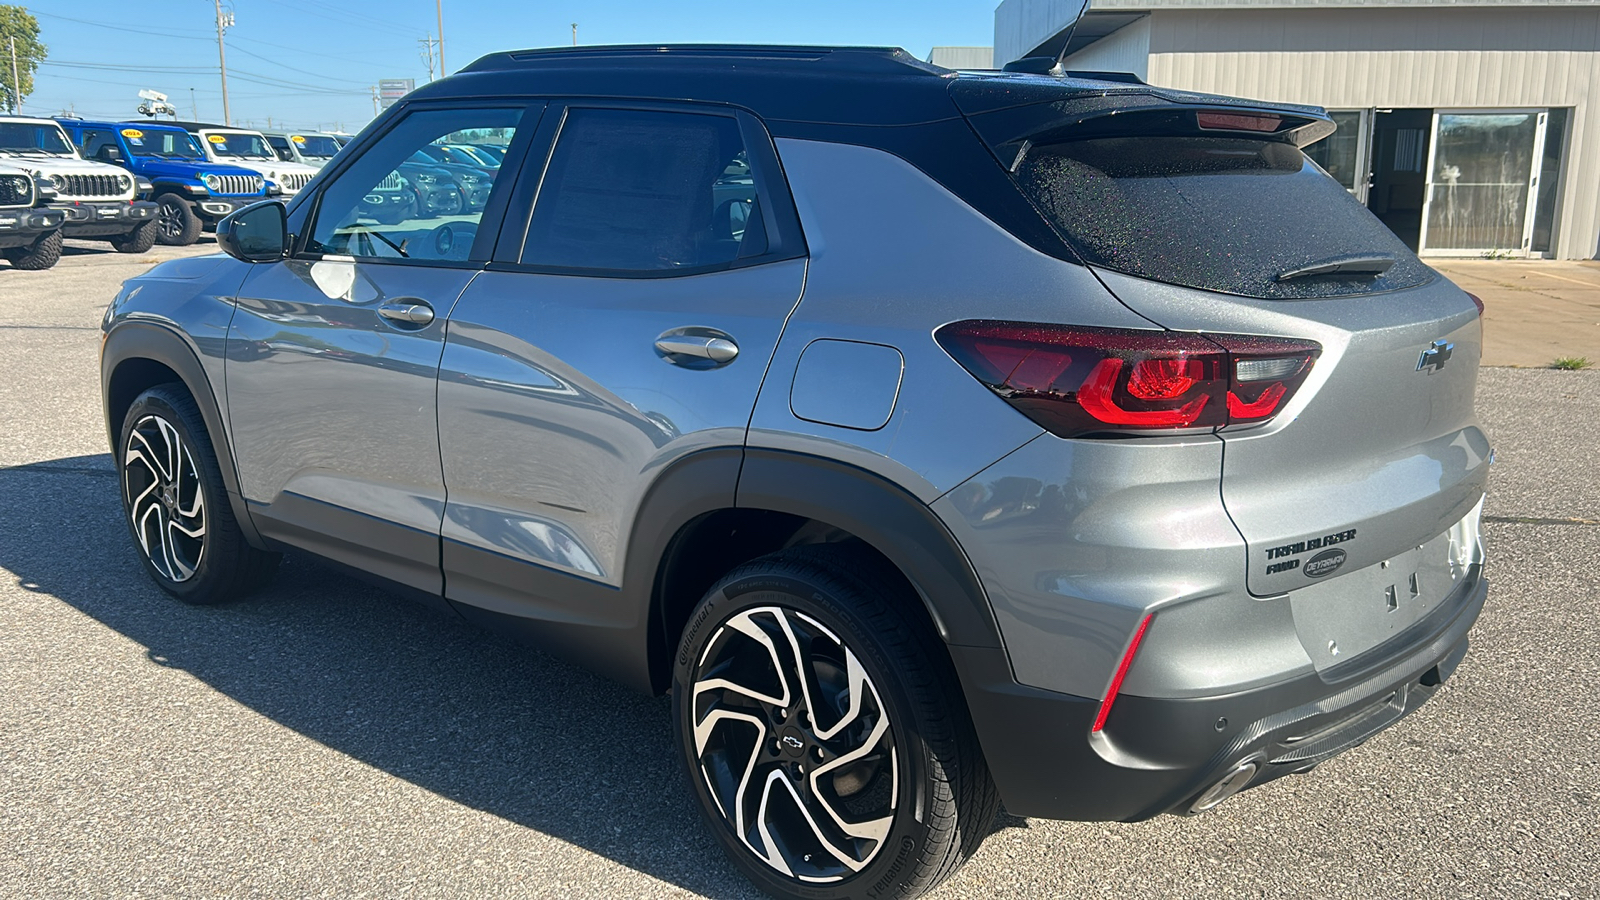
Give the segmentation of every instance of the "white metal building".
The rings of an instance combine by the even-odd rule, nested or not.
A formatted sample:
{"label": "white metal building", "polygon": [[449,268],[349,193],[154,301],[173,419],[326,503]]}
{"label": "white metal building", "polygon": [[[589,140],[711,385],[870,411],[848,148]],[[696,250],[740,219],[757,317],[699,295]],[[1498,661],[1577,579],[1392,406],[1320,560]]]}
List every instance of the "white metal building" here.
{"label": "white metal building", "polygon": [[[1154,85],[1327,107],[1340,131],[1307,151],[1407,242],[1426,255],[1519,255],[1587,259],[1600,252],[1600,113],[1591,103],[1600,99],[1600,0],[1090,0],[1089,10],[1072,36],[1066,63],[1071,70],[1131,71]],[[995,13],[995,63],[1059,53],[1080,0],[1004,0]]]}

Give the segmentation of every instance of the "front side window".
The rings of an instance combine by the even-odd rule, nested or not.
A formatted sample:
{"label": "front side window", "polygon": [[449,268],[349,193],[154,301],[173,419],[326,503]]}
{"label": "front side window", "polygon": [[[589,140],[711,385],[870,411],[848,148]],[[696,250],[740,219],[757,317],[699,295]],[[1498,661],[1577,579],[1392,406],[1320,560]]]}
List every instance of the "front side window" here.
{"label": "front side window", "polygon": [[369,148],[323,189],[306,249],[310,253],[344,255],[367,259],[459,261],[468,259],[489,196],[500,179],[500,171],[439,161],[424,149],[488,129],[503,129],[509,140],[524,112],[520,109],[454,109],[413,112]]}
{"label": "front side window", "polygon": [[657,273],[725,266],[738,258],[761,255],[768,247],[757,213],[757,190],[736,119],[724,115],[609,109],[571,109],[563,123],[540,190],[521,257],[522,263],[557,268]]}

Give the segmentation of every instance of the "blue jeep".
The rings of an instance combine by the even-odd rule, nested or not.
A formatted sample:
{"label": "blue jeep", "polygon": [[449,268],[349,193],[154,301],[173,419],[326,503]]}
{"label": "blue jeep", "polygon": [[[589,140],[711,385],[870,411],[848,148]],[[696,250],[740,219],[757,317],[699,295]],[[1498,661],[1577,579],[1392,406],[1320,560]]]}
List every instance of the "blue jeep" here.
{"label": "blue jeep", "polygon": [[197,241],[202,231],[214,230],[216,222],[231,212],[278,193],[258,172],[240,167],[210,162],[184,129],[153,122],[104,122],[62,117],[58,120],[86,159],[120,165],[151,182],[150,198],[159,203],[157,240],[166,245],[189,245]]}

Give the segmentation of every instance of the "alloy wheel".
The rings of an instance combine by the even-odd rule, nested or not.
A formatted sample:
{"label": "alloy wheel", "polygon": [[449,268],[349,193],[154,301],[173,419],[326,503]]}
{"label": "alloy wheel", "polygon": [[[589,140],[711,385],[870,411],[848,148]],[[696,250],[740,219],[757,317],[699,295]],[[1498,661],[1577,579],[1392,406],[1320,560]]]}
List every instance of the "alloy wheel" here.
{"label": "alloy wheel", "polygon": [[206,545],[206,514],[202,487],[194,454],[172,422],[153,413],[140,418],[130,433],[123,455],[122,474],[126,506],[139,545],[157,572],[175,584],[192,579],[200,564]]}
{"label": "alloy wheel", "polygon": [[159,205],[158,212],[158,225],[163,235],[170,239],[176,239],[182,236],[186,228],[185,211],[181,206],[182,201],[163,200]]}
{"label": "alloy wheel", "polygon": [[726,824],[750,852],[777,872],[803,882],[828,883],[844,880],[867,866],[881,852],[895,817],[900,788],[894,730],[881,695],[854,652],[840,638],[816,620],[791,608],[765,606],[740,611],[714,632],[694,670],[692,693],[693,744],[697,769]]}

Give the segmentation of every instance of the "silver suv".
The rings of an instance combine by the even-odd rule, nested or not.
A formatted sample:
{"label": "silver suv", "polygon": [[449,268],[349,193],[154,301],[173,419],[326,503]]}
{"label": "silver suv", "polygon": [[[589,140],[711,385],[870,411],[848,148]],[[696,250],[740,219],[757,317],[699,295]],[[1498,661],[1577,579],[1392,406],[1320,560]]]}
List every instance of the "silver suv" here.
{"label": "silver suv", "polygon": [[[948,876],[986,837],[1002,800],[1012,815],[1125,821],[1208,810],[1239,790],[1310,769],[1419,708],[1459,664],[1487,593],[1478,525],[1491,449],[1473,414],[1481,308],[1420,261],[1300,150],[1334,130],[1323,111],[1172,91],[1127,77],[947,72],[892,49],[696,47],[533,51],[492,55],[414,93],[375,122],[294,202],[245,208],[218,227],[225,256],[171,261],[128,283],[105,316],[104,399],[131,532],[150,577],[185,602],[223,602],[262,584],[285,549],[312,554],[378,578],[457,617],[514,634],[646,692],[672,692],[676,748],[711,832],[753,882],[777,897],[913,897]],[[483,141],[506,146],[483,205],[441,218],[377,221],[363,201],[424,147]]]}

